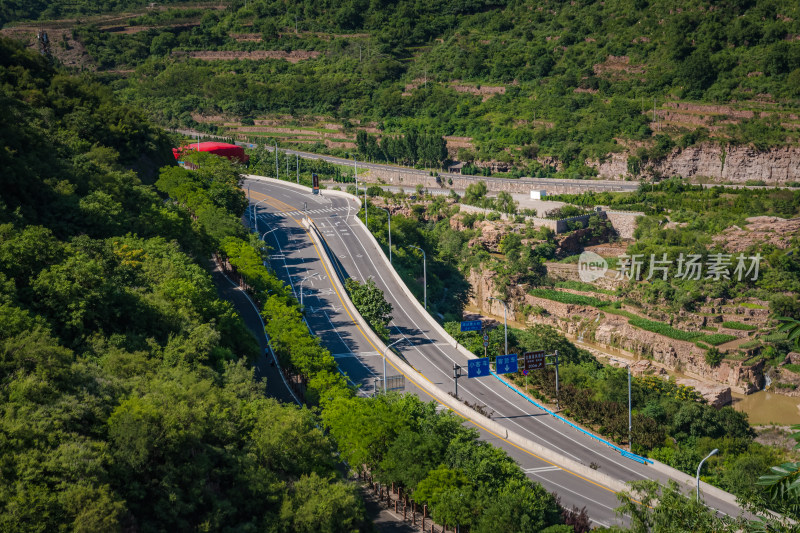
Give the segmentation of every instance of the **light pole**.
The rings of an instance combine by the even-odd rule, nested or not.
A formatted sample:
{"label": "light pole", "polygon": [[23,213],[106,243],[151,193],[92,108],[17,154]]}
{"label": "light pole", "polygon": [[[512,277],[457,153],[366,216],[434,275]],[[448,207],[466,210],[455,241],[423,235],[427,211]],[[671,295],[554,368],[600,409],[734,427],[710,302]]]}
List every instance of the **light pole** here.
{"label": "light pole", "polygon": [[425,252],[422,248],[412,245],[407,245],[408,247],[416,249],[420,251],[423,255],[423,279],[424,301],[424,309],[427,310],[427,289],[426,266],[426,256]]}
{"label": "light pole", "polygon": [[629,443],[629,450],[632,454],[632,426],[631,389],[631,378],[630,365],[626,365],[628,376],[628,407]]}
{"label": "light pole", "polygon": [[702,460],[698,466],[697,471],[696,477],[697,489],[697,501],[700,502],[700,480],[699,478],[701,469],[704,462],[712,456],[718,453],[719,451],[718,449],[714,449]]}
{"label": "light pole", "polygon": [[299,283],[300,291],[300,303],[301,309],[303,306],[303,283],[308,279],[318,276],[319,274],[315,272],[316,273],[303,277]]}
{"label": "light pole", "polygon": [[508,339],[507,332],[508,334],[507,325],[507,317],[506,313],[507,309],[506,302],[498,298],[490,297],[489,300],[494,300],[499,301],[503,304],[504,310],[504,325],[505,347],[505,354],[508,354]]}
{"label": "light pole", "polygon": [[299,184],[299,154],[296,153],[296,168],[297,184]]}
{"label": "light pole", "polygon": [[257,202],[253,207],[253,212],[254,228],[256,233],[258,233],[257,222],[257,208],[259,204],[267,200],[267,198],[265,198]]}
{"label": "light pole", "polygon": [[365,225],[368,230],[368,214],[367,193],[367,188],[365,184],[364,195],[364,200],[365,220]]}
{"label": "light pole", "polygon": [[275,142],[275,154],[276,174],[276,179],[280,179],[279,176],[279,165],[278,154],[277,139]]}
{"label": "light pole", "polygon": [[353,154],[354,164],[354,174],[356,191],[358,190],[358,186],[357,167],[357,163],[355,154]]}
{"label": "light pole", "polygon": [[384,351],[383,358],[383,391],[385,395],[387,391],[386,380],[386,359],[388,350],[393,346],[405,340],[404,338],[400,338],[386,347]]}
{"label": "light pole", "polygon": [[391,232],[391,215],[390,211],[386,208],[376,207],[386,212],[388,217],[388,227],[389,253],[390,265],[392,261],[392,255]]}

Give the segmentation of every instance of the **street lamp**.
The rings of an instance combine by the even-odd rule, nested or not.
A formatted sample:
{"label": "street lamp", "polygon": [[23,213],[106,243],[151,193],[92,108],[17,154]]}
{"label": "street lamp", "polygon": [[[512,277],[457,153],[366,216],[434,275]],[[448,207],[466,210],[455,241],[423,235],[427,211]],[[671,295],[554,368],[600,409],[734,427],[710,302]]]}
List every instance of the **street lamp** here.
{"label": "street lamp", "polygon": [[252,209],[253,213],[254,227],[256,233],[258,233],[257,222],[257,208],[259,204],[267,200],[267,198],[265,198],[255,204]]}
{"label": "street lamp", "polygon": [[718,449],[714,449],[702,460],[698,466],[697,471],[696,477],[697,489],[697,501],[700,502],[700,480],[699,478],[701,469],[704,462],[712,456],[718,453],[719,451]]}
{"label": "street lamp", "polygon": [[416,249],[420,251],[423,255],[423,278],[424,300],[424,307],[427,311],[427,294],[426,261],[426,256],[425,252],[422,248],[412,245],[407,245],[408,247]]}
{"label": "street lamp", "polygon": [[630,364],[626,365],[628,376],[628,409],[629,437],[629,450],[632,454],[632,412],[631,387],[631,379]]}
{"label": "street lamp", "polygon": [[385,395],[387,391],[386,380],[386,359],[388,350],[393,346],[405,340],[405,338],[401,338],[392,343],[385,348],[383,355],[383,391]]}
{"label": "street lamp", "polygon": [[388,231],[389,247],[389,255],[390,263],[391,265],[392,259],[392,255],[391,232],[391,214],[388,208],[383,208],[375,206],[378,208],[386,212],[388,217],[388,225],[389,233]]}
{"label": "street lamp", "polygon": [[303,277],[299,283],[300,289],[300,301],[301,309],[303,306],[303,283],[308,279],[319,276],[319,273],[314,272],[316,273]]}
{"label": "street lamp", "polygon": [[507,317],[506,313],[507,307],[505,301],[494,297],[490,297],[489,300],[494,300],[499,301],[503,304],[504,310],[504,323],[505,345],[505,354],[508,354],[508,339],[507,332],[508,334],[507,325]]}

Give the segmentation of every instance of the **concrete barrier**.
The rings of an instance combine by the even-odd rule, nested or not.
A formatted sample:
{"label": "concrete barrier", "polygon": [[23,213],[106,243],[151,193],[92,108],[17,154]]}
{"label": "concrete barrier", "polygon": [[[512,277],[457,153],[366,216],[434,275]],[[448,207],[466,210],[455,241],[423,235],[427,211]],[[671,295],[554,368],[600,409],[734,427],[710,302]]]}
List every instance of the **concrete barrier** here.
{"label": "concrete barrier", "polygon": [[349,312],[368,337],[371,343],[383,354],[387,354],[387,362],[433,399],[484,430],[542,460],[589,481],[603,486],[615,492],[625,491],[629,488],[625,483],[593,469],[521,436],[489,418],[478,413],[427,380],[417,371],[392,351],[387,349],[386,345],[372,330],[357,310],[347,294],[342,281],[335,273],[337,272],[329,256],[329,251],[323,236],[311,219],[304,218],[303,222],[308,230],[313,242],[320,250],[326,268],[331,274],[331,279]]}
{"label": "concrete barrier", "polygon": [[[394,367],[435,400],[476,425],[515,446],[545,461],[592,482],[599,484],[616,492],[625,491],[630,489],[625,483],[588,467],[509,430],[495,421],[476,412],[431,383],[393,352],[389,350],[387,359]],[[329,255],[329,251],[322,235],[310,219],[305,219],[310,235],[320,249],[323,262],[329,270],[331,281],[336,287],[349,312],[370,340],[382,353],[386,353],[386,345],[373,331],[357,311],[344,288],[343,281],[338,276]],[[695,478],[657,461],[648,466],[678,481],[685,488],[695,487]],[[427,313],[399,276],[384,254],[379,253],[380,259],[412,303],[421,313]],[[430,326],[461,353],[470,359],[478,357],[462,346],[431,317],[428,321]],[[738,507],[735,496],[711,485],[701,481],[701,491]],[[310,188],[290,182],[259,176],[247,175],[251,179],[290,186],[310,193]],[[325,193],[355,200],[359,207],[363,204],[359,198],[346,192],[326,190]],[[375,248],[381,250],[380,245],[361,220],[355,217],[358,225],[364,230]]]}

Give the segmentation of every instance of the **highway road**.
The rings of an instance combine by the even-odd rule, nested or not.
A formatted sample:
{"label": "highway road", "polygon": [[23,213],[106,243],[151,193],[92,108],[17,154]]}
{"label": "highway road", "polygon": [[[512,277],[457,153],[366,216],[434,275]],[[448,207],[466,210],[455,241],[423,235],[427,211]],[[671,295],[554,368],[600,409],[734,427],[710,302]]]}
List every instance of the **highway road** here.
{"label": "highway road", "polygon": [[[357,204],[346,198],[330,195],[315,196],[287,185],[249,179],[246,184],[251,192],[251,201],[257,205],[259,230],[275,250],[270,259],[272,267],[286,282],[290,281],[299,299],[300,280],[305,279],[302,291],[310,327],[330,349],[342,369],[352,382],[362,386],[362,394],[372,394],[372,383],[381,373],[381,356],[348,314],[329,279],[334,273],[325,271],[319,259],[320,252],[311,242],[299,220],[305,215],[315,221],[345,275],[363,281],[372,278],[394,308],[390,342],[405,339],[397,348],[402,357],[426,379],[446,391],[453,391],[452,367],[455,362],[466,369],[468,359],[439,336],[431,324],[432,318],[420,312],[388,272],[380,250],[370,240],[363,227],[355,222]],[[664,483],[670,478],[663,472],[624,457],[609,447],[581,433],[539,409],[495,378],[459,379],[459,398],[472,404],[487,406],[494,420],[523,436],[583,464],[622,481],[654,479]],[[618,501],[612,491],[517,448],[500,437],[483,432],[484,437],[505,449],[517,460],[529,476],[560,496],[566,505],[587,506],[593,520],[600,524],[625,523],[613,513]],[[738,507],[707,495],[707,504],[725,514],[738,515]],[[406,390],[430,401],[430,396],[406,380]],[[398,372],[390,366],[389,375]]]}

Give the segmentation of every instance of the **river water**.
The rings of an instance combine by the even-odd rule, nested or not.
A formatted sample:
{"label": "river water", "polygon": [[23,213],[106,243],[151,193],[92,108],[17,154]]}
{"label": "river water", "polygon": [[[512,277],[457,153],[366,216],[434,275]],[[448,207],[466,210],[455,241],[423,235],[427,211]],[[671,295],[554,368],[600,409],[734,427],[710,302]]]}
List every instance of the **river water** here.
{"label": "river water", "polygon": [[[753,425],[765,425],[772,424],[785,425],[800,424],[800,397],[791,397],[774,393],[768,390],[764,390],[748,395],[732,393],[733,402],[732,406],[737,410],[748,414],[749,422]],[[599,359],[607,361],[609,357],[631,361],[637,360],[629,353],[618,349],[603,347],[591,342],[579,341],[574,335],[566,335],[568,339],[577,346],[599,354]],[[482,312],[473,306],[467,306],[467,311],[496,319],[502,324],[503,316],[498,317]],[[669,375],[678,378],[686,378],[695,379],[677,372],[668,369]],[[521,329],[526,328],[524,324],[509,320],[509,326]]]}

